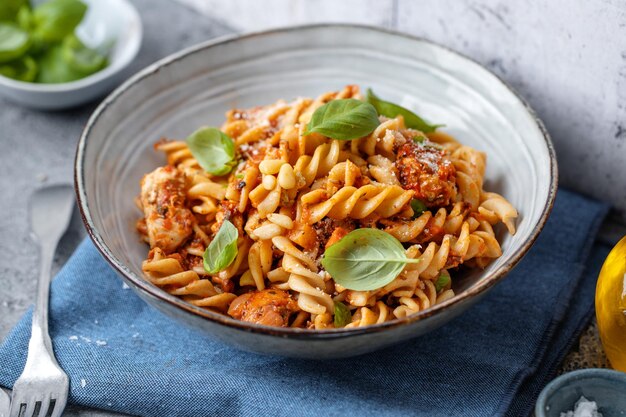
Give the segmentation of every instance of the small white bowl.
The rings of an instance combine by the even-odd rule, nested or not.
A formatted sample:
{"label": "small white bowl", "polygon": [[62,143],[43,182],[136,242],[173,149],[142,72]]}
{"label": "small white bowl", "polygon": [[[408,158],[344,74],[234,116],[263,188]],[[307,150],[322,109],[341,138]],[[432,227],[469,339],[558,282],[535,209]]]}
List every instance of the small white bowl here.
{"label": "small white bowl", "polygon": [[88,5],[88,10],[83,20],[77,29],[77,35],[88,46],[95,47],[112,40],[114,44],[109,54],[109,63],[106,68],[80,80],[66,83],[54,84],[42,84],[18,81],[0,75],[0,94],[19,104],[32,108],[48,110],[62,109],[76,106],[102,96],[118,85],[124,78],[124,71],[136,56],[140,48],[142,39],[142,24],[139,14],[132,4],[126,0],[81,0]]}

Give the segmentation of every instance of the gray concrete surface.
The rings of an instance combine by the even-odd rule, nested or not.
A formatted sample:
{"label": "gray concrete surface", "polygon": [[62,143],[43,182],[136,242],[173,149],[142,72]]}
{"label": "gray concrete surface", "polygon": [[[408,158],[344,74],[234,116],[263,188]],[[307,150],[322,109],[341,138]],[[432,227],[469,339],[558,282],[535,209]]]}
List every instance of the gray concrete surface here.
{"label": "gray concrete surface", "polygon": [[[35,292],[38,262],[36,245],[30,240],[26,208],[29,196],[35,188],[52,183],[72,183],[73,162],[76,144],[83,126],[97,103],[92,103],[73,110],[54,112],[43,112],[26,109],[0,98],[0,190],[3,196],[0,200],[0,291],[0,341],[4,338],[32,302]],[[129,72],[133,73],[158,59],[176,51],[204,40],[231,32],[229,28],[200,15],[183,5],[167,0],[132,0],[140,11],[144,26],[144,40],[141,51]],[[70,228],[62,240],[55,260],[55,272],[62,266],[85,235],[81,220],[75,211]],[[64,415],[86,417],[109,416],[114,414],[70,406]]]}

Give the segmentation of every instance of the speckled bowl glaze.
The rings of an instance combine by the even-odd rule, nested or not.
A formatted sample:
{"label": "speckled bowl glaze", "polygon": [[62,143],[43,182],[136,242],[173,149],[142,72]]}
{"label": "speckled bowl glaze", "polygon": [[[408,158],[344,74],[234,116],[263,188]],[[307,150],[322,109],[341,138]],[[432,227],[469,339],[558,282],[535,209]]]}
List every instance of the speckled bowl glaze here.
{"label": "speckled bowl glaze", "polygon": [[[15,102],[27,107],[45,110],[56,110],[74,107],[103,96],[117,86],[129,75],[125,70],[137,55],[141,46],[142,36],[142,24],[139,14],[132,4],[126,0],[83,0],[88,6],[87,12],[82,22],[76,29],[76,33],[83,42],[92,47],[97,47],[111,41],[115,42],[109,54],[109,66],[85,78],[71,82],[56,84],[41,84],[18,81],[0,75],[0,94]],[[34,0],[33,4],[41,3],[45,0]]]}
{"label": "speckled bowl glaze", "polygon": [[[89,234],[102,254],[141,298],[158,309],[209,336],[219,338],[237,347],[256,352],[310,358],[338,358],[366,353],[421,335],[446,323],[483,297],[487,290],[504,277],[524,255],[538,236],[551,210],[557,188],[557,169],[553,146],[542,124],[524,102],[498,78],[480,65],[455,52],[425,40],[376,28],[348,25],[316,25],[289,28],[220,39],[195,46],[168,57],[141,71],[110,95],[92,115],[78,144],[75,177],[79,204]],[[476,271],[455,281],[454,287],[457,294],[454,298],[407,318],[364,328],[317,331],[303,329],[273,328],[248,323],[193,306],[155,287],[142,278],[141,263],[149,250],[138,238],[133,226],[140,215],[134,204],[141,176],[164,163],[164,157],[152,151],[152,144],[161,137],[184,138],[201,125],[221,125],[226,111],[233,107],[249,107],[301,96],[312,96],[341,87],[348,84],[372,87],[380,96],[413,109],[428,119],[446,124],[445,130],[464,143],[487,152],[488,160],[485,188],[503,193],[520,211],[516,236],[510,236],[498,228],[504,254],[482,271]]]}
{"label": "speckled bowl glaze", "polygon": [[535,417],[559,417],[562,413],[573,409],[576,402],[583,396],[588,400],[595,401],[601,414],[605,417],[621,417],[626,416],[626,373],[607,369],[583,369],[564,374],[549,383],[541,393],[536,403],[535,412]]}

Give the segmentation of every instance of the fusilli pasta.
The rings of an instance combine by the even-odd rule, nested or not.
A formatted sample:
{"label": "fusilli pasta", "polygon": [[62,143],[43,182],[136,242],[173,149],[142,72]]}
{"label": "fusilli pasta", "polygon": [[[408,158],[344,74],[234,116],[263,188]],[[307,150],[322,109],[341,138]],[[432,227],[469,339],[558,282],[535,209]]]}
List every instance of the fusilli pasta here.
{"label": "fusilli pasta", "polygon": [[[503,196],[483,189],[486,161],[485,153],[461,144],[441,131],[426,133],[406,127],[402,115],[390,117],[379,116],[379,124],[370,134],[351,140],[338,140],[305,130],[318,109],[335,99],[362,99],[357,86],[347,86],[341,91],[244,110],[230,109],[221,131],[232,139],[236,153],[231,173],[212,175],[201,164],[185,141],[159,140],[154,149],[164,153],[168,163],[142,178],[139,202],[144,214],[136,227],[151,249],[142,267],[147,279],[156,286],[195,305],[258,324],[323,329],[345,326],[349,328],[378,324],[415,314],[454,296],[454,274],[459,267],[483,267],[503,253],[493,228],[502,223],[511,234],[515,234],[517,211]],[[343,287],[319,264],[325,250],[357,228],[377,228],[393,236],[404,246],[406,257],[420,261],[407,264],[393,281],[375,290],[361,291]],[[217,272],[209,273],[202,258],[226,220],[237,229],[236,251],[230,263]],[[336,304],[343,304],[350,315],[340,323]]]}

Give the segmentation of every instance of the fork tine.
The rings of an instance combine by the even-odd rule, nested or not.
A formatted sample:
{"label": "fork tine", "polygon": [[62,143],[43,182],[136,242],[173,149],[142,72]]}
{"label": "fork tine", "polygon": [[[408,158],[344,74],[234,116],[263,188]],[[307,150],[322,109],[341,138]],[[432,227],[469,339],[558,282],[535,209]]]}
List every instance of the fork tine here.
{"label": "fork tine", "polygon": [[32,417],[34,412],[36,402],[31,400],[28,400],[26,404],[26,408],[22,415],[24,417]]}
{"label": "fork tine", "polygon": [[49,403],[49,407],[47,411],[47,414],[44,416],[42,417],[51,417],[55,411],[59,410],[56,400],[52,399],[50,399]]}
{"label": "fork tine", "polygon": [[60,417],[65,407],[66,400],[62,398],[56,400],[53,411],[51,414],[51,417]]}
{"label": "fork tine", "polygon": [[22,407],[22,401],[21,401],[14,396],[11,402],[10,417],[20,417],[20,411]]}
{"label": "fork tine", "polygon": [[38,417],[46,417],[49,408],[50,402],[50,398],[47,394],[42,400],[41,402],[41,406],[38,415]]}
{"label": "fork tine", "polygon": [[20,405],[13,400],[12,402],[11,400],[11,411],[9,411],[9,417],[19,417],[20,415]]}
{"label": "fork tine", "polygon": [[37,417],[41,416],[41,408],[43,403],[43,399],[42,401],[36,401],[34,407],[33,413],[33,417]]}

